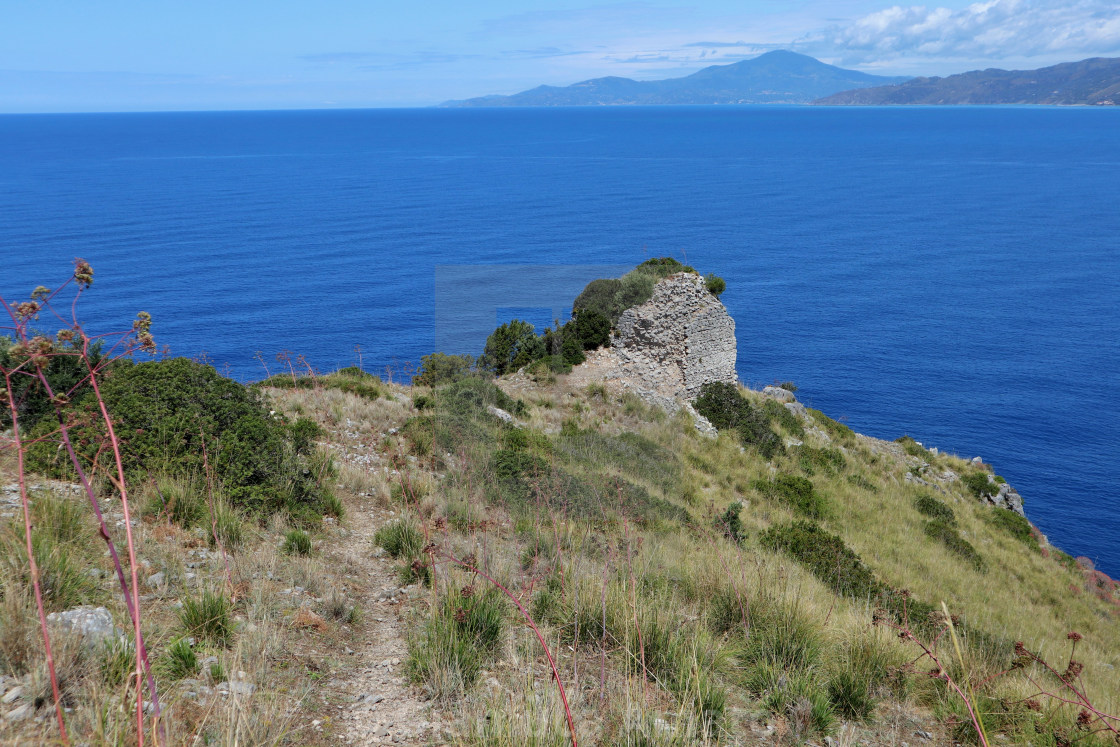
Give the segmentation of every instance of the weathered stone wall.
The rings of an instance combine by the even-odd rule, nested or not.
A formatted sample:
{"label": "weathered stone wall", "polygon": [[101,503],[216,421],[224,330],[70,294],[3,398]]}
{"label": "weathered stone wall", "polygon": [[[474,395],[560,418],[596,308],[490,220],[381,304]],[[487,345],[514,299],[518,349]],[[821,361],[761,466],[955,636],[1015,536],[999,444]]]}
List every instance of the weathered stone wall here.
{"label": "weathered stone wall", "polygon": [[638,378],[643,387],[674,398],[693,399],[704,383],[716,381],[736,382],[735,362],[736,356],[735,324],[723,304],[708,291],[702,277],[691,273],[681,273],[664,279],[658,283],[650,300],[623,313],[618,324],[618,333],[612,337],[612,347],[618,355],[620,366],[627,375]]}
{"label": "weathered stone wall", "polygon": [[723,304],[708,291],[702,278],[692,273],[679,273],[658,282],[650,301],[622,313],[611,346],[590,352],[586,362],[573,370],[570,379],[576,386],[600,381],[615,389],[633,393],[644,401],[673,413],[683,408],[695,419],[698,431],[713,436],[717,430],[693,409],[689,401],[698,394],[703,384],[716,381],[737,383],[735,325]]}

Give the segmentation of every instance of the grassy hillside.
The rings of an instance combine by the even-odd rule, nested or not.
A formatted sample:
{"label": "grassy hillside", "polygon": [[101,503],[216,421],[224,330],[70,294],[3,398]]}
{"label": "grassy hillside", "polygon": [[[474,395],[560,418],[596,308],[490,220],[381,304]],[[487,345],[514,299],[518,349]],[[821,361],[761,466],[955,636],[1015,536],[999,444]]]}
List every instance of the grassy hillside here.
{"label": "grassy hillside", "polygon": [[[278,376],[249,389],[220,378],[210,367],[183,359],[99,368],[100,390],[84,391],[74,345],[37,338],[8,348],[0,366],[10,393],[36,354],[71,366],[69,397],[7,398],[10,418],[0,453],[0,743],[61,743],[60,719],[76,744],[137,744],[138,718],[148,742],[171,744],[272,744],[650,745],[843,743],[1113,745],[1120,706],[1120,596],[1111,580],[1081,569],[1015,513],[986,504],[1001,482],[989,467],[928,451],[910,437],[889,443],[863,436],[820,413],[729,385],[708,386],[694,404],[721,432],[702,436],[684,412],[671,417],[631,396],[547,370],[495,378],[454,364],[427,386],[400,387],[350,368],[328,375]],[[103,604],[117,629],[99,643],[50,621],[52,653],[42,643],[35,578],[44,614]],[[137,712],[136,677],[150,674],[160,694],[161,718],[145,689]],[[140,637],[119,589],[136,579]],[[71,437],[81,474],[64,457]],[[104,401],[116,430],[97,417]]]}

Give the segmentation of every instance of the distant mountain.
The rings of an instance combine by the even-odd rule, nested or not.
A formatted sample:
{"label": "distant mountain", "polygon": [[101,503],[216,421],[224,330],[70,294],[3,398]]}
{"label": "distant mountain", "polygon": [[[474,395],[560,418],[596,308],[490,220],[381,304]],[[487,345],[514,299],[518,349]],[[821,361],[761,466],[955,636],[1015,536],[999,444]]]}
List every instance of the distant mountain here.
{"label": "distant mountain", "polygon": [[708,105],[713,104],[806,103],[837,92],[851,89],[897,83],[908,79],[877,76],[832,66],[807,56],[787,51],[773,51],[752,59],[726,65],[708,67],[686,77],[652,81],[640,81],[619,77],[596,78],[565,87],[543,86],[509,96],[491,96],[446,102],[443,106],[458,107],[614,105]]}
{"label": "distant mountain", "polygon": [[1064,63],[1031,71],[1010,71],[995,69],[968,72],[947,77],[916,78],[902,84],[846,91],[822,98],[812,103],[824,105],[944,105],[1025,104],[1070,105],[1120,105],[1120,58],[1093,58],[1078,62]]}

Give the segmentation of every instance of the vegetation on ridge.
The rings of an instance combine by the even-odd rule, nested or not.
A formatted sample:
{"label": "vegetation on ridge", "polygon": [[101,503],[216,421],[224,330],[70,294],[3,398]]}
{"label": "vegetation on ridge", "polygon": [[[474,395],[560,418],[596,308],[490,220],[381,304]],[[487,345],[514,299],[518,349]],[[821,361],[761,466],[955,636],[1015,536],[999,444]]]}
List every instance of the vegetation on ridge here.
{"label": "vegetation on ridge", "polygon": [[[80,502],[40,484],[28,499],[33,521],[0,524],[0,675],[26,678],[29,708],[56,704],[75,742],[132,743],[138,716],[154,733],[155,717],[136,709],[136,668],[148,671],[139,641],[90,651],[56,637],[57,696],[52,692],[23,545],[30,537],[50,610],[82,601],[107,604],[118,627],[131,630],[131,617],[90,520],[87,498],[111,510],[106,535],[135,556],[143,592],[141,631],[159,690],[170,745],[188,742],[326,745],[364,734],[350,726],[412,704],[391,735],[401,741],[439,739],[468,745],[801,744],[831,735],[841,743],[879,746],[928,737],[931,743],[1110,744],[1120,690],[1111,674],[1120,663],[1117,591],[1044,543],[1012,512],[986,505],[970,484],[993,486],[986,470],[914,443],[871,440],[813,410],[794,410],[734,385],[709,389],[703,406],[722,430],[716,438],[701,436],[685,413],[674,416],[601,386],[577,387],[569,378],[489,377],[473,363],[431,356],[415,388],[368,380],[387,397],[328,382],[366,379],[350,372],[246,390],[247,399],[215,382],[233,407],[255,400],[289,453],[336,491],[332,522],[304,523],[282,506],[244,523],[215,464],[228,428],[208,432],[202,471],[128,469],[129,497],[108,478]],[[3,720],[0,735],[61,741],[53,720]],[[355,702],[370,664],[393,703]],[[364,658],[399,626],[407,639],[407,656]],[[4,448],[0,470],[18,476],[17,450]],[[123,364],[119,371],[196,371],[180,363],[165,368]],[[427,737],[399,732],[426,721],[436,725]],[[130,525],[120,512],[128,500],[138,508]],[[103,438],[90,422],[80,433]]]}

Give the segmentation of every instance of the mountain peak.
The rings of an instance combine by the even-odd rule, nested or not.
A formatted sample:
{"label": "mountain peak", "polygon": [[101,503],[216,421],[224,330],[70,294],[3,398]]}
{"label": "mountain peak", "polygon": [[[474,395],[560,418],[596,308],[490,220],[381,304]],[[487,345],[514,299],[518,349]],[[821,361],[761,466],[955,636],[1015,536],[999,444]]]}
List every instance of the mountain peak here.
{"label": "mountain peak", "polygon": [[682,78],[647,81],[640,81],[614,76],[590,79],[564,87],[542,86],[510,96],[489,96],[461,101],[448,102],[443,106],[566,106],[593,105],[696,105],[717,104],[806,103],[841,91],[903,82],[906,78],[887,78],[832,66],[808,56],[787,50],[774,50],[753,58],[729,64],[709,66]]}

